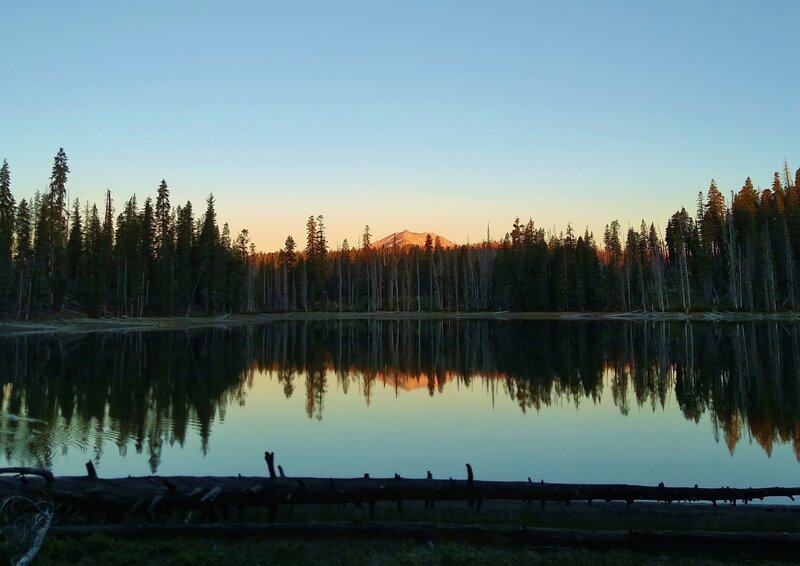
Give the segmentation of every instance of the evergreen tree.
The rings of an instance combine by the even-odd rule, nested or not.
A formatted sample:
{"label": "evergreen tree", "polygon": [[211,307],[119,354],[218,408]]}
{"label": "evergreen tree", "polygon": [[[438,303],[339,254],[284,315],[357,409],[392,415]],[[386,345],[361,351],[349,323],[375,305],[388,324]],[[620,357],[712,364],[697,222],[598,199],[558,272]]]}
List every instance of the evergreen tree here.
{"label": "evergreen tree", "polygon": [[696,236],[696,231],[692,219],[683,207],[672,216],[667,225],[666,236],[666,241],[669,272],[673,288],[678,289],[681,305],[686,312],[691,308],[691,286],[689,265],[692,246],[691,242]]}
{"label": "evergreen tree", "polygon": [[103,303],[106,289],[106,266],[103,261],[106,256],[103,231],[97,206],[93,205],[87,221],[85,244],[87,264],[86,269],[86,277],[87,281],[85,294],[88,313],[92,316],[97,316]]}
{"label": "evergreen tree", "polygon": [[52,224],[52,229],[54,234],[52,238],[53,244],[56,248],[60,248],[65,240],[67,235],[66,185],[69,168],[67,162],[67,156],[61,147],[54,159],[54,164],[52,170],[48,197]]}
{"label": "evergreen tree", "polygon": [[[362,249],[371,249],[371,236],[370,229],[369,225],[366,225],[362,236]],[[800,177],[800,170],[799,168],[798,173]]]}
{"label": "evergreen tree", "polygon": [[64,261],[64,254],[67,237],[66,184],[69,171],[66,155],[61,147],[54,160],[48,193],[41,201],[37,211],[38,216],[36,224],[36,259],[43,286],[40,301],[44,300],[49,308],[59,309],[63,308],[63,300],[66,288],[66,277]]}
{"label": "evergreen tree", "polygon": [[13,300],[11,294],[13,275],[12,253],[14,240],[15,210],[15,200],[11,191],[10,173],[8,164],[5,159],[0,169],[0,317],[11,313]]}
{"label": "evergreen tree", "polygon": [[141,237],[140,252],[141,255],[140,272],[141,281],[140,286],[141,292],[139,308],[140,317],[149,304],[150,287],[155,263],[157,229],[156,222],[151,198],[145,199],[145,203],[139,219]]}
{"label": "evergreen tree", "polygon": [[216,313],[221,307],[221,284],[223,277],[224,265],[220,242],[221,238],[215,210],[215,199],[212,192],[206,200],[206,211],[203,218],[197,241],[197,248],[199,264],[198,278],[199,286],[198,292],[203,301],[204,309],[206,313],[212,312]]}
{"label": "evergreen tree", "polygon": [[322,214],[315,218],[312,214],[308,219],[306,226],[307,232],[305,255],[305,275],[307,287],[306,291],[308,304],[313,307],[318,303],[325,303],[327,299],[326,287],[328,276],[330,272],[327,262],[327,242]]}
{"label": "evergreen tree", "polygon": [[143,288],[141,276],[143,272],[142,265],[142,225],[135,194],[125,203],[123,211],[117,216],[114,253],[116,260],[116,277],[117,305],[120,313],[126,316],[141,316],[141,295]]}
{"label": "evergreen tree", "polygon": [[316,238],[314,246],[316,255],[324,259],[328,251],[328,247],[324,224],[323,221],[324,219],[322,215],[318,215],[316,220]]}
{"label": "evergreen tree", "polygon": [[82,269],[83,253],[83,242],[84,238],[79,199],[75,198],[73,209],[71,217],[71,226],[67,246],[67,269],[68,281],[77,289],[80,279]]}
{"label": "evergreen tree", "polygon": [[785,190],[779,172],[774,172],[773,182],[772,186],[773,206],[776,214],[781,215],[783,214],[783,209],[785,202]]}
{"label": "evergreen tree", "polygon": [[511,236],[511,244],[512,248],[516,249],[522,246],[522,230],[519,217],[517,217],[514,222],[510,236]]}
{"label": "evergreen tree", "polygon": [[280,306],[284,311],[296,308],[296,293],[295,268],[297,264],[296,243],[292,236],[290,235],[286,238],[284,247],[279,253],[279,267],[281,271],[281,293],[279,302]]}
{"label": "evergreen tree", "polygon": [[725,275],[727,262],[724,255],[725,245],[725,231],[726,207],[724,197],[718,188],[716,182],[712,179],[708,190],[701,221],[695,224],[694,236],[690,236],[688,243],[691,255],[693,280],[697,283],[699,294],[706,303],[717,305],[726,290],[720,285],[726,280]]}
{"label": "evergreen tree", "polygon": [[32,288],[33,250],[32,217],[27,201],[23,198],[19,205],[15,225],[15,229],[17,241],[15,261],[16,265],[17,295],[16,318],[27,318],[29,311],[30,299]]}
{"label": "evergreen tree", "polygon": [[176,213],[177,218],[176,225],[176,272],[179,313],[185,309],[188,316],[193,304],[193,288],[194,280],[192,270],[193,263],[194,233],[194,220],[191,201],[187,201],[183,207],[178,206]]}
{"label": "evergreen tree", "polygon": [[293,238],[290,234],[286,239],[284,248],[281,252],[281,263],[288,269],[293,269],[296,265],[297,261],[296,252],[296,245]]}
{"label": "evergreen tree", "polygon": [[169,191],[166,181],[162,179],[157,191],[155,210],[155,223],[156,227],[155,242],[155,257],[153,271],[153,303],[158,312],[165,314],[173,314],[176,300],[175,291],[175,229],[172,211],[170,206]]}
{"label": "evergreen tree", "polygon": [[96,246],[96,251],[99,271],[97,285],[97,291],[100,293],[98,307],[102,304],[103,313],[109,313],[111,310],[108,303],[108,293],[111,286],[116,280],[116,269],[114,263],[114,236],[115,230],[113,217],[114,211],[112,196],[110,190],[106,190],[103,221],[100,236]]}
{"label": "evergreen tree", "polygon": [[156,234],[155,240],[156,248],[163,250],[171,238],[172,218],[168,185],[163,178],[157,190],[157,195],[155,207],[155,212]]}
{"label": "evergreen tree", "polygon": [[233,244],[232,244],[230,228],[229,224],[227,222],[223,224],[223,228],[220,236],[220,240],[219,244],[222,249],[228,252],[232,251]]}
{"label": "evergreen tree", "polygon": [[248,312],[253,312],[254,294],[252,273],[250,267],[250,249],[252,245],[247,228],[239,232],[232,247],[228,253],[231,267],[229,271],[231,277],[227,309]]}
{"label": "evergreen tree", "polygon": [[738,237],[740,261],[740,279],[742,283],[740,290],[743,301],[742,305],[745,309],[752,310],[755,306],[755,297],[753,283],[756,276],[756,253],[760,253],[760,248],[758,240],[757,221],[759,204],[758,195],[749,176],[740,191],[735,196],[732,204],[733,220]]}
{"label": "evergreen tree", "polygon": [[725,215],[725,201],[724,197],[717,187],[716,182],[712,179],[708,190],[705,209],[703,217],[703,223],[702,238],[710,252],[714,256],[720,255],[723,246],[722,237],[723,226]]}
{"label": "evergreen tree", "polygon": [[610,225],[606,225],[604,232],[604,245],[606,274],[604,279],[606,284],[605,290],[606,304],[606,308],[613,310],[627,310],[626,297],[622,269],[622,246],[619,233],[620,229],[620,223],[615,219]]}
{"label": "evergreen tree", "polygon": [[317,226],[315,216],[310,215],[306,224],[306,235],[307,233],[305,253],[308,258],[315,256],[317,248]]}
{"label": "evergreen tree", "polygon": [[576,262],[581,281],[580,286],[584,293],[579,302],[583,304],[585,309],[595,311],[605,308],[606,300],[602,291],[604,284],[604,277],[598,249],[593,234],[586,229],[583,236],[578,238],[576,245]]}

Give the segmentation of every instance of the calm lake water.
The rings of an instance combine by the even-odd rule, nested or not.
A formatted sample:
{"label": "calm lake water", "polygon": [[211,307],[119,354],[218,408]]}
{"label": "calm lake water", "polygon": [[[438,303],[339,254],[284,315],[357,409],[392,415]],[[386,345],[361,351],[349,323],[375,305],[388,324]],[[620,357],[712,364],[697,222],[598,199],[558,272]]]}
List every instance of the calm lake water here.
{"label": "calm lake water", "polygon": [[83,475],[87,459],[94,461],[101,476],[266,474],[263,452],[270,449],[289,475],[330,476],[362,475],[423,477],[428,469],[437,477],[465,477],[465,461],[473,465],[477,478],[566,482],[607,482],[715,486],[798,485],[800,469],[800,326],[771,323],[711,324],[545,321],[434,320],[279,322],[225,329],[12,337],[0,338],[0,465],[41,465],[59,474]]}

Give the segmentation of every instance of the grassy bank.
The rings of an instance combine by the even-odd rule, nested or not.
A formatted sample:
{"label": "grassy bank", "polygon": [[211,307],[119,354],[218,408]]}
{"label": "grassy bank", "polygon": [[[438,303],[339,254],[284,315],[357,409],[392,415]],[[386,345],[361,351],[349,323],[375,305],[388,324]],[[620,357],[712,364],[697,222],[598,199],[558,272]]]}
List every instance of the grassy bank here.
{"label": "grassy bank", "polygon": [[[343,539],[314,540],[293,538],[224,540],[203,538],[186,538],[178,540],[160,540],[124,539],[98,535],[84,539],[50,539],[46,543],[33,565],[100,565],[113,564],[120,566],[176,564],[189,566],[258,564],[305,565],[335,564],[344,566],[419,565],[452,565],[479,564],[491,565],[556,564],[641,564],[653,559],[627,551],[593,552],[585,550],[540,550],[474,545],[450,542],[438,545],[432,542]],[[701,564],[714,564],[713,558],[695,562]],[[667,556],[658,561],[668,562]]]}
{"label": "grassy bank", "polygon": [[[579,544],[526,546],[500,538],[478,541],[437,537],[436,526],[473,525],[535,529],[562,529],[585,534],[614,531],[690,532],[759,533],[800,532],[799,510],[792,506],[733,505],[643,504],[549,504],[543,508],[537,503],[487,502],[478,514],[462,503],[440,503],[433,509],[425,509],[421,503],[404,505],[402,513],[392,504],[379,505],[376,510],[376,524],[432,525],[430,536],[362,536],[334,534],[255,534],[242,531],[203,532],[177,536],[165,529],[151,531],[147,536],[133,530],[126,534],[114,533],[116,527],[109,525],[83,536],[71,536],[55,527],[46,540],[34,564],[193,564],[371,564],[443,565],[456,564],[646,564],[679,562],[683,564],[766,563],[767,556],[792,562],[795,557],[771,548],[728,549],[724,547],[676,548],[665,547],[590,549]],[[328,525],[335,521],[360,525],[366,521],[367,511],[363,506],[298,506],[280,509],[278,520],[283,525]],[[243,518],[251,524],[265,519],[259,510],[254,510]]]}

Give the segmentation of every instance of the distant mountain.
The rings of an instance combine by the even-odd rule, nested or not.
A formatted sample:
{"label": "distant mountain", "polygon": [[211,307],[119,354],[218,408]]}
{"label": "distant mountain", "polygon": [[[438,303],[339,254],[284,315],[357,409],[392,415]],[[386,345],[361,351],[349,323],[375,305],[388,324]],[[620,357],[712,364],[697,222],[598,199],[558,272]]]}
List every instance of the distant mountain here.
{"label": "distant mountain", "polygon": [[[395,245],[398,249],[410,246],[415,246],[424,247],[427,235],[430,234],[434,243],[438,234],[431,232],[422,232],[420,233],[404,230],[401,232],[396,232],[377,241],[372,244],[373,249],[378,249],[383,248],[392,249]],[[438,235],[442,248],[452,248],[457,246],[454,243]]]}

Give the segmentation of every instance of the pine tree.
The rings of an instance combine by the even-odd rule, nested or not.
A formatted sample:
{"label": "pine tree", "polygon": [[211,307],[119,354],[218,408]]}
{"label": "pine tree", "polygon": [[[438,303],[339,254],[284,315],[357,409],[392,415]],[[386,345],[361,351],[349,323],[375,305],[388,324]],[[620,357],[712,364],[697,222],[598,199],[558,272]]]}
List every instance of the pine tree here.
{"label": "pine tree", "polygon": [[328,272],[328,267],[326,259],[327,253],[327,243],[322,214],[315,217],[309,216],[306,227],[307,231],[306,247],[305,251],[306,259],[305,269],[307,282],[307,300],[312,307],[319,301],[327,301],[326,287]]}
{"label": "pine tree", "polygon": [[654,224],[651,222],[647,240],[648,252],[651,259],[651,269],[655,296],[658,303],[659,310],[664,311],[668,306],[665,288],[664,274],[665,268],[665,263],[663,253],[663,246],[657,233]]}
{"label": "pine tree", "polygon": [[281,307],[285,310],[293,309],[296,307],[295,278],[295,268],[297,264],[296,243],[292,236],[290,235],[286,238],[284,247],[279,253],[279,265],[281,272],[281,282],[282,290]]}
{"label": "pine tree", "polygon": [[104,213],[102,226],[96,252],[99,266],[98,265],[99,272],[98,289],[101,295],[99,298],[98,309],[101,303],[104,313],[108,313],[111,309],[109,309],[108,300],[109,290],[111,286],[116,279],[116,270],[113,257],[114,251],[114,236],[115,230],[113,217],[114,211],[112,196],[110,190],[107,189],[104,204]]}
{"label": "pine tree", "polygon": [[86,222],[86,231],[85,246],[87,263],[86,268],[86,277],[87,281],[85,293],[88,314],[96,317],[103,302],[106,287],[106,266],[103,262],[104,254],[103,232],[97,207],[94,204]]}
{"label": "pine tree", "polygon": [[37,262],[41,257],[45,288],[50,308],[63,309],[63,300],[66,289],[65,250],[68,226],[66,204],[66,186],[69,169],[63,148],[60,148],[54,160],[48,193],[42,202],[40,216],[37,225]]}
{"label": "pine tree", "polygon": [[163,178],[157,190],[157,195],[155,207],[155,214],[156,232],[155,243],[157,249],[165,249],[165,246],[171,238],[171,233],[172,219],[168,185]]}
{"label": "pine tree", "polygon": [[732,205],[733,219],[738,238],[740,261],[740,279],[742,283],[739,292],[742,298],[741,306],[746,309],[751,310],[755,307],[755,298],[753,285],[756,275],[756,253],[760,253],[760,246],[758,240],[757,222],[758,210],[758,195],[749,176],[739,193],[735,195]]}
{"label": "pine tree", "polygon": [[774,198],[780,201],[778,206],[782,207],[784,203],[785,195],[785,191],[783,183],[782,184],[780,173],[776,171],[774,175],[772,187],[772,193]]}
{"label": "pine tree", "polygon": [[607,308],[614,310],[626,310],[626,297],[622,269],[622,246],[619,233],[620,229],[620,223],[615,219],[610,225],[606,225],[604,232],[604,245],[606,274],[605,279],[606,285],[605,292]]}
{"label": "pine tree", "polygon": [[684,208],[682,208],[672,216],[667,225],[666,236],[667,254],[670,272],[674,286],[679,287],[681,303],[685,311],[691,310],[691,288],[689,274],[689,256],[692,238],[696,235],[692,220]]}
{"label": "pine tree", "polygon": [[711,254],[715,256],[721,254],[722,242],[722,232],[725,213],[725,201],[724,197],[717,187],[716,182],[712,179],[708,190],[703,221],[702,239],[706,244],[706,249],[709,249]]}
{"label": "pine tree", "polygon": [[141,314],[141,294],[142,254],[141,250],[142,234],[141,217],[138,210],[137,198],[134,194],[125,204],[123,211],[118,215],[116,226],[114,255],[116,260],[117,304],[122,315],[129,316],[136,316]]}
{"label": "pine tree", "polygon": [[318,256],[324,259],[328,251],[328,247],[324,224],[323,221],[324,219],[322,215],[318,215],[316,221],[316,230],[315,253]]}
{"label": "pine tree", "polygon": [[12,251],[14,238],[15,210],[15,201],[11,191],[11,183],[8,163],[5,159],[0,169],[0,316],[4,316],[10,313],[12,305],[11,289],[13,277]]}
{"label": "pine tree", "polygon": [[197,279],[198,291],[203,299],[204,308],[206,312],[216,312],[220,306],[219,285],[224,266],[220,252],[220,235],[216,217],[215,204],[215,199],[212,192],[206,200],[207,205],[200,229],[197,243],[199,266]]}
{"label": "pine tree", "polygon": [[[362,249],[371,249],[371,236],[370,229],[369,225],[366,225],[362,236]],[[800,170],[799,168],[798,173],[800,177]]]}
{"label": "pine tree", "polygon": [[176,213],[176,275],[178,290],[178,305],[181,310],[185,308],[187,316],[193,306],[192,288],[194,281],[192,270],[192,260],[195,236],[194,235],[194,227],[195,221],[193,216],[192,203],[188,200],[183,207],[178,206]]}
{"label": "pine tree", "polygon": [[695,225],[694,235],[690,237],[687,243],[693,263],[691,267],[694,278],[698,283],[701,297],[715,305],[719,303],[720,297],[726,293],[721,285],[725,282],[726,262],[723,254],[725,247],[725,201],[724,197],[717,187],[716,182],[712,179],[708,190],[701,223]]}
{"label": "pine tree", "polygon": [[76,198],[74,202],[73,211],[71,217],[71,226],[68,239],[66,252],[67,256],[67,274],[69,283],[76,287],[79,285],[82,268],[81,264],[83,259],[83,231],[82,220],[80,210],[80,201]]}
{"label": "pine tree", "polygon": [[312,214],[308,219],[306,225],[306,231],[307,235],[305,253],[307,257],[313,257],[316,253],[317,237],[316,230],[317,232],[316,220]]}
{"label": "pine tree", "polygon": [[140,293],[138,309],[140,317],[142,316],[149,303],[150,288],[155,261],[157,230],[156,222],[151,198],[147,197],[139,220],[141,235],[140,253],[141,255],[141,274]]}
{"label": "pine tree", "polygon": [[517,217],[513,225],[511,235],[511,242],[512,248],[516,249],[522,246],[522,230],[519,217]]}
{"label": "pine tree", "polygon": [[157,190],[155,209],[155,256],[153,272],[153,303],[158,312],[165,314],[173,314],[176,300],[175,291],[175,229],[169,195],[169,190],[166,182],[163,178]]}
{"label": "pine tree", "polygon": [[23,199],[19,205],[15,225],[15,229],[17,240],[15,261],[16,267],[17,293],[16,318],[27,318],[29,310],[30,298],[32,289],[33,251],[32,219],[27,200]]}
{"label": "pine tree", "polygon": [[235,242],[229,252],[231,259],[232,269],[230,269],[231,281],[230,297],[228,301],[228,308],[252,313],[253,307],[253,291],[252,276],[249,266],[249,249],[250,245],[249,232],[246,228],[237,235]]}
{"label": "pine tree", "polygon": [[66,239],[67,233],[66,186],[69,169],[67,162],[67,156],[61,147],[54,160],[51,177],[48,197],[51,216],[53,224],[52,228],[54,232],[53,242],[56,247],[62,246]]}

